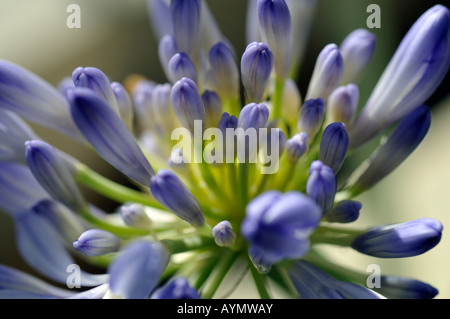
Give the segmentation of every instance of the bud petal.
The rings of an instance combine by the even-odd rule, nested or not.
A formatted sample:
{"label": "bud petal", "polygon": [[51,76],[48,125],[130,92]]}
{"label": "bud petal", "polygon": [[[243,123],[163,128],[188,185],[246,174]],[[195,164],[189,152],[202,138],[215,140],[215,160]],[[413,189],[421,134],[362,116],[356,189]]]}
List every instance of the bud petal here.
{"label": "bud petal", "polygon": [[349,143],[349,137],[343,123],[336,122],[327,126],[324,131],[321,139],[319,155],[319,160],[332,169],[335,175],[336,175],[343,163],[348,149]]}
{"label": "bud petal", "polygon": [[119,250],[121,242],[119,238],[112,234],[106,231],[97,229],[91,229],[81,234],[81,235],[73,244],[74,249],[88,256],[101,256],[108,253],[116,252]]}
{"label": "bud petal", "polygon": [[339,87],[334,90],[330,95],[327,102],[327,122],[330,123],[336,122],[340,122],[344,123],[348,128],[352,122],[353,117],[356,111],[359,98],[359,90],[357,86],[353,84],[348,84],[348,85]]}
{"label": "bud petal", "polygon": [[134,204],[124,205],[120,207],[120,213],[123,220],[128,226],[140,229],[150,229],[152,225],[152,222],[145,211],[145,207],[143,205],[132,203]]}
{"label": "bud petal", "polygon": [[180,277],[170,281],[170,282],[163,287],[157,290],[151,295],[151,299],[201,299],[197,291],[189,285],[188,281],[184,277]]}
{"label": "bud petal", "polygon": [[180,80],[184,77],[190,78],[195,82],[197,82],[197,72],[195,66],[186,53],[180,52],[173,55],[168,64],[168,69],[170,77],[171,82],[174,83]]}
{"label": "bud petal", "polygon": [[212,229],[212,233],[214,237],[215,241],[218,246],[225,247],[231,247],[233,246],[236,239],[236,234],[232,228],[232,227],[229,221],[223,221],[215,225]]}
{"label": "bud petal", "polygon": [[302,132],[295,135],[291,138],[286,141],[286,143],[285,147],[288,158],[291,162],[295,164],[303,155],[307,150],[308,146],[308,137],[306,133]]}
{"label": "bud petal", "polygon": [[327,215],[325,218],[327,222],[348,223],[352,222],[358,219],[360,210],[362,206],[360,202],[348,200],[343,200],[335,205]]}
{"label": "bud petal", "polygon": [[309,100],[305,101],[301,109],[300,114],[298,121],[297,126],[299,132],[305,132],[308,136],[310,144],[321,127],[323,122],[325,109],[325,104],[322,98],[316,98],[318,99]]}
{"label": "bud petal", "polygon": [[320,161],[315,161],[311,163],[309,177],[307,183],[306,189],[307,195],[314,199],[321,209],[324,217],[328,213],[333,206],[336,190],[336,179],[334,174],[331,168],[325,165]]}
{"label": "bud petal", "polygon": [[201,2],[198,0],[172,0],[170,4],[170,8],[173,26],[173,29],[179,50],[188,54],[193,52],[198,44],[200,31],[201,13]]}

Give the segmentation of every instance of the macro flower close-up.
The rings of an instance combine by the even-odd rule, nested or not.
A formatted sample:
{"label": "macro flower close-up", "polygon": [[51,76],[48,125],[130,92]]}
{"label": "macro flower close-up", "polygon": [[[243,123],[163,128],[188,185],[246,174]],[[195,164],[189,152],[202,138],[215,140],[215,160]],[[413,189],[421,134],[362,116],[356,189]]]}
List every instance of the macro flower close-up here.
{"label": "macro flower close-up", "polygon": [[[12,236],[0,246],[0,298],[12,299],[342,299],[417,299],[450,298],[450,278],[432,279],[432,260],[426,257],[445,243],[446,218],[429,203],[426,180],[412,179],[409,183],[417,194],[401,186],[410,210],[402,214],[400,196],[389,207],[387,198],[396,192],[386,186],[423,145],[439,144],[417,167],[405,172],[413,176],[424,167],[443,179],[433,183],[443,192],[442,201],[448,199],[445,166],[431,171],[434,158],[443,158],[449,142],[430,132],[448,98],[450,55],[450,11],[447,5],[434,3],[411,15],[399,29],[383,5],[364,4],[357,24],[344,21],[349,5],[336,9],[337,0],[241,0],[239,6],[224,1],[219,5],[230,8],[222,12],[212,0],[144,0],[111,14],[117,29],[101,28],[94,12],[110,11],[104,1],[56,4],[67,41],[57,49],[58,41],[45,40],[53,54],[47,56],[36,39],[26,50],[0,51],[0,196],[1,232]],[[50,79],[19,61],[22,55],[58,69]],[[140,60],[120,52],[145,50],[147,41],[153,49],[144,58],[153,64],[140,66]],[[1,43],[14,49],[21,28],[11,28]],[[412,275],[406,270],[419,257],[427,265]],[[229,32],[221,22],[245,17]],[[82,51],[78,41],[86,34],[93,37]],[[402,34],[395,41],[390,29]],[[57,1],[46,0],[49,9]]]}

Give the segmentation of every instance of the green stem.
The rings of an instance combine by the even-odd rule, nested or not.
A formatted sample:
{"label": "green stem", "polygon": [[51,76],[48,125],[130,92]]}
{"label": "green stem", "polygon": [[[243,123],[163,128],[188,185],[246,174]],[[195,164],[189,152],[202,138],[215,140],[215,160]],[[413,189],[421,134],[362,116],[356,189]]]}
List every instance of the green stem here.
{"label": "green stem", "polygon": [[174,240],[168,239],[164,239],[160,241],[166,245],[172,254],[176,254],[181,253],[188,251],[207,248],[212,247],[216,245],[213,238],[209,237],[194,235],[196,236],[191,236],[181,239]]}
{"label": "green stem", "polygon": [[332,227],[324,226],[320,226],[310,237],[311,242],[315,244],[322,243],[343,246],[347,247],[351,246],[352,242],[356,237],[364,232],[364,230],[357,230],[341,229]]}
{"label": "green stem", "polygon": [[240,253],[236,253],[230,250],[226,250],[216,266],[213,268],[213,272],[211,274],[203,287],[201,294],[203,299],[211,299],[214,295],[217,290],[225,277],[238,257]]}
{"label": "green stem", "polygon": [[272,119],[280,119],[281,121],[282,114],[281,110],[282,108],[283,92],[285,83],[285,79],[281,79],[277,77],[275,80],[275,85],[273,97],[273,102],[272,104],[273,108]]}
{"label": "green stem", "polygon": [[271,299],[271,298],[266,288],[265,281],[265,275],[260,274],[257,270],[252,263],[250,259],[248,259],[249,267],[257,289],[261,299]]}
{"label": "green stem", "polygon": [[116,183],[95,172],[83,164],[77,167],[76,181],[106,197],[120,203],[132,202],[139,203],[144,205],[162,209],[166,209],[148,194],[145,194]]}
{"label": "green stem", "polygon": [[198,276],[193,283],[193,288],[194,286],[197,290],[201,290],[200,289],[207,279],[216,265],[220,258],[219,255],[214,255],[208,261],[202,268]]}
{"label": "green stem", "polygon": [[245,163],[239,163],[239,172],[238,176],[239,180],[239,191],[238,193],[240,200],[241,207],[244,211],[247,204],[248,196],[248,179],[249,167],[249,163],[243,162]]}

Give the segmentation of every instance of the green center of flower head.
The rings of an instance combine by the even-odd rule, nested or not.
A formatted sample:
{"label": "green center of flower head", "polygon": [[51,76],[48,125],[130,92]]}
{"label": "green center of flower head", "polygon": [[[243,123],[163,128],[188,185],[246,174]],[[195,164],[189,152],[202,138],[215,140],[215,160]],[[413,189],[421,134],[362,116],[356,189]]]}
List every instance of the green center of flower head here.
{"label": "green center of flower head", "polygon": [[[286,297],[327,298],[433,297],[437,293],[433,287],[412,279],[381,276],[383,286],[367,287],[367,276],[333,264],[314,249],[318,243],[345,246],[375,257],[392,258],[415,256],[432,248],[440,241],[442,226],[438,221],[428,218],[365,230],[335,226],[357,221],[362,205],[353,198],[369,189],[401,164],[424,138],[430,125],[430,112],[423,103],[440,83],[450,63],[449,10],[437,5],[421,16],[405,37],[362,111],[357,114],[359,95],[357,84],[375,49],[373,33],[361,29],[350,33],[340,47],[334,44],[327,44],[318,56],[307,91],[303,100],[294,79],[299,62],[299,44],[295,40],[301,26],[296,19],[303,10],[311,10],[316,1],[261,0],[249,2],[249,11],[254,17],[253,34],[238,64],[234,50],[220,33],[205,2],[200,0],[149,1],[151,14],[159,33],[159,58],[170,83],[158,84],[143,78],[130,78],[125,85],[110,81],[102,71],[91,67],[75,69],[70,80],[62,83],[58,92],[27,71],[7,62],[1,62],[0,71],[12,81],[0,86],[5,98],[1,105],[6,109],[4,125],[25,147],[26,166],[8,162],[0,164],[0,178],[5,210],[14,213],[30,210],[38,215],[19,214],[18,230],[44,224],[52,230],[32,241],[25,231],[24,259],[31,250],[50,255],[60,262],[53,266],[43,258],[36,268],[58,282],[67,279],[52,270],[67,267],[68,253],[55,237],[58,233],[90,262],[107,268],[107,279],[87,276],[83,286],[101,285],[89,293],[97,296],[135,298],[219,298],[218,289],[229,273],[238,278],[249,273],[261,298],[275,297],[268,282],[277,283]],[[119,185],[94,172],[90,168],[37,138],[20,119],[9,111],[41,124],[48,125],[93,147],[103,158],[136,183],[138,190]],[[82,197],[78,183],[122,204],[114,215],[101,213]],[[353,151],[395,124],[388,137],[361,166],[346,160]],[[18,193],[28,196],[27,208],[14,201]],[[13,174],[22,176],[22,184],[11,183]],[[55,245],[50,252],[44,243]],[[17,155],[11,146],[10,157]],[[53,104],[60,114],[47,106]]]}

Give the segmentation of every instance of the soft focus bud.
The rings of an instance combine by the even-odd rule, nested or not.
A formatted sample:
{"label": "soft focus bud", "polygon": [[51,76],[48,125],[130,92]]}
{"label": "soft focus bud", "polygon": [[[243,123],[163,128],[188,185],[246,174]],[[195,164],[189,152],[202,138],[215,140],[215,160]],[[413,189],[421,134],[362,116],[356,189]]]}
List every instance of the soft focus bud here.
{"label": "soft focus bud", "polygon": [[232,227],[229,221],[223,221],[215,225],[212,229],[212,233],[214,237],[214,239],[217,245],[223,247],[231,247],[233,246],[236,239],[236,234],[232,228]]}
{"label": "soft focus bud", "polygon": [[343,163],[348,149],[349,143],[349,137],[344,124],[339,122],[335,122],[327,126],[323,132],[321,141],[320,145],[319,156],[319,160],[332,169],[335,175],[340,169]]}
{"label": "soft focus bud", "polygon": [[267,45],[263,43],[252,42],[247,47],[242,56],[241,63],[241,77],[245,90],[247,102],[254,102],[258,103],[262,101],[265,90],[273,67],[273,55]]}
{"label": "soft focus bud", "polygon": [[375,50],[376,42],[376,38],[374,34],[364,29],[358,29],[351,32],[344,40],[339,47],[344,63],[344,71],[342,79],[342,83],[345,84],[356,82],[360,79],[361,75],[365,70],[371,59]]}
{"label": "soft focus bud", "polygon": [[172,0],[170,4],[170,8],[175,38],[180,51],[189,54],[194,52],[199,42],[201,15],[201,1],[197,0]]}
{"label": "soft focus bud", "polygon": [[268,46],[272,52],[274,57],[274,67],[276,75],[281,79],[284,79],[288,77],[291,65],[293,40],[291,34],[291,18],[289,9],[284,0],[258,0],[258,18],[262,36],[264,41]]}
{"label": "soft focus bud", "polygon": [[159,203],[160,203],[179,217],[184,220],[195,226],[202,226],[204,223],[203,213],[198,202],[187,188],[175,174],[168,170],[162,169],[153,177],[151,178],[150,185],[150,189],[152,194]]}
{"label": "soft focus bud", "polygon": [[200,296],[196,290],[190,286],[186,278],[182,277],[179,277],[172,280],[162,288],[158,289],[151,295],[151,299],[200,299]]}
{"label": "soft focus bud", "polygon": [[338,48],[335,44],[329,44],[322,50],[317,59],[315,66],[309,85],[306,96],[306,100],[320,98],[326,101],[331,92],[340,84],[343,75],[344,65],[343,60]]}
{"label": "soft focus bud", "polygon": [[205,90],[202,95],[202,101],[205,109],[206,117],[206,128],[217,127],[218,124],[222,116],[222,102],[218,94],[213,91]]}
{"label": "soft focus bud", "polygon": [[308,148],[308,136],[306,133],[302,132],[295,135],[291,138],[286,141],[285,147],[287,156],[290,162],[294,164],[304,155]]}
{"label": "soft focus bud", "polygon": [[197,82],[197,72],[195,66],[186,53],[180,52],[173,55],[168,64],[168,69],[170,77],[170,82],[174,83],[180,80],[184,77],[189,78],[195,82]]}
{"label": "soft focus bud", "polygon": [[381,77],[365,106],[358,116],[350,133],[352,148],[357,147],[363,144],[412,111],[426,101],[438,86],[446,74],[450,64],[450,11],[442,5],[435,5],[421,16],[411,28],[402,41],[396,52]]}
{"label": "soft focus bud", "polygon": [[369,230],[355,238],[352,243],[352,248],[364,254],[381,258],[399,258],[416,256],[422,254],[431,249],[439,243],[442,235],[442,224],[437,220],[429,218],[423,218],[412,221],[398,224],[377,227]]}
{"label": "soft focus bud", "polygon": [[83,233],[73,244],[74,249],[88,256],[94,257],[95,256],[101,256],[108,253],[117,252],[120,247],[120,239],[114,235],[106,231],[97,229],[92,229]]}
{"label": "soft focus bud", "polygon": [[373,289],[377,292],[390,299],[432,299],[438,294],[438,290],[432,286],[426,283],[413,279],[404,277],[390,276],[380,276],[380,287]]}
{"label": "soft focus bud", "polygon": [[329,222],[345,223],[349,223],[354,221],[358,219],[360,211],[362,207],[361,203],[356,201],[348,200],[343,200],[335,205],[327,215],[324,219]]}
{"label": "soft focus bud", "polygon": [[324,217],[328,213],[333,206],[336,190],[336,179],[334,174],[331,168],[325,165],[320,161],[317,160],[311,163],[309,177],[307,183],[306,189],[307,195],[314,199],[321,209]]}
{"label": "soft focus bud", "polygon": [[161,65],[164,71],[167,78],[171,80],[171,76],[169,70],[169,62],[172,57],[179,52],[177,44],[175,38],[171,35],[167,34],[163,36],[159,42],[158,49],[158,54],[160,62]]}
{"label": "soft focus bud", "polygon": [[305,132],[308,136],[310,144],[321,127],[323,122],[325,109],[325,104],[323,99],[319,98],[318,99],[308,100],[304,103],[301,109],[299,118],[297,123],[297,127],[299,132]]}
{"label": "soft focus bud", "polygon": [[151,228],[152,222],[145,211],[145,207],[139,204],[133,203],[134,204],[124,205],[120,207],[120,212],[122,219],[125,223],[127,225],[134,228],[147,230]]}
{"label": "soft focus bud", "polygon": [[199,91],[196,84],[190,78],[183,78],[175,83],[172,88],[171,97],[172,104],[176,115],[182,126],[188,129],[192,134],[194,131],[194,120],[201,120],[203,125],[204,125],[206,114]]}
{"label": "soft focus bud", "polygon": [[344,123],[349,128],[356,110],[359,99],[359,90],[357,86],[353,84],[348,84],[348,85],[339,87],[334,90],[330,95],[327,102],[327,122],[330,123],[336,122],[340,122]]}
{"label": "soft focus bud", "polygon": [[118,105],[119,113],[121,118],[128,128],[132,131],[133,125],[134,114],[132,101],[128,93],[122,84],[118,82],[112,82],[111,87],[113,91]]}
{"label": "soft focus bud", "polygon": [[293,79],[287,78],[285,82],[283,93],[282,111],[282,115],[287,124],[293,129],[296,127],[302,103],[302,99],[301,94],[297,85]]}

